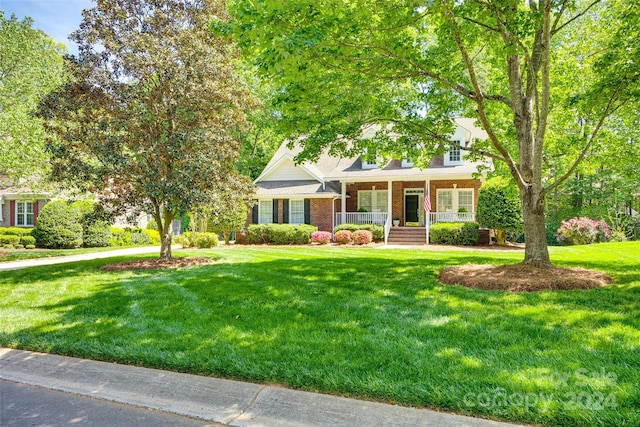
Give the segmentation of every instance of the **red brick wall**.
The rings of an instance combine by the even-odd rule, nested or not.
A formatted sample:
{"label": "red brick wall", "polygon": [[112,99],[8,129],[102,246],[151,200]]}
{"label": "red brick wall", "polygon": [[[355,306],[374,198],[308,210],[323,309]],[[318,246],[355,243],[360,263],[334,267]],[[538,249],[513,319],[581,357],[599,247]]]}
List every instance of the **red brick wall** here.
{"label": "red brick wall", "polygon": [[332,231],[332,199],[326,198],[321,199],[310,199],[310,221],[312,225],[317,226],[319,231]]}

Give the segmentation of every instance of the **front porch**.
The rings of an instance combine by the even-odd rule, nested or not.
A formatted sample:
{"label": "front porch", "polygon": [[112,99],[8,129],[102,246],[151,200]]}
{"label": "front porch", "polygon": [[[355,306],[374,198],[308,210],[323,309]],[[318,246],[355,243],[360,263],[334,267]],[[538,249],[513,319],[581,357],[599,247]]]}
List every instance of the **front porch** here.
{"label": "front porch", "polygon": [[[341,182],[341,196],[335,207],[333,222],[335,226],[346,223],[361,224],[377,224],[385,227],[385,243],[387,243],[390,232],[394,227],[421,228],[423,236],[428,237],[429,225],[440,222],[474,222],[476,218],[475,210],[478,190],[480,185],[479,181],[459,179],[457,180],[440,180],[406,181],[397,180],[353,183]],[[425,212],[425,200],[430,206],[430,212]],[[416,230],[406,234],[417,235]]]}
{"label": "front porch", "polygon": [[428,222],[421,221],[405,223],[405,226],[400,226],[397,219],[398,225],[394,226],[393,218],[389,212],[343,212],[336,212],[334,225],[338,225],[346,223],[355,224],[376,224],[385,227],[385,244],[410,245],[422,245],[428,243],[428,231],[431,224],[442,222],[475,222],[475,212],[461,212],[457,213],[443,212],[429,212],[428,217]]}

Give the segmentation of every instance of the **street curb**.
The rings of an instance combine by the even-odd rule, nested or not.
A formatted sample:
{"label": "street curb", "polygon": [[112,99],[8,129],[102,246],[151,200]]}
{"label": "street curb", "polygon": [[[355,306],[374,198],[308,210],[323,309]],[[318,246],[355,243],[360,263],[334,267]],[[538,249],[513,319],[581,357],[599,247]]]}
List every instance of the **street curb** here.
{"label": "street curb", "polygon": [[422,409],[411,408],[262,385],[125,365],[87,360],[55,355],[0,348],[0,379],[111,401],[133,405],[235,426],[257,427],[262,426],[304,427],[311,426],[353,427],[379,425],[394,427],[436,426],[459,427],[504,427],[516,425]]}

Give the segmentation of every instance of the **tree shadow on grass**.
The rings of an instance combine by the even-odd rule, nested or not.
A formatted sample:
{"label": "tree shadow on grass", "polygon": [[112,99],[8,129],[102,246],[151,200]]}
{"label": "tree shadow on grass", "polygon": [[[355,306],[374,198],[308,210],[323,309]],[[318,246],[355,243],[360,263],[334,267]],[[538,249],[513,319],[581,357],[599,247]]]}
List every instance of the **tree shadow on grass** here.
{"label": "tree shadow on grass", "polygon": [[[22,327],[0,332],[0,343],[9,346],[267,383],[274,382],[289,386],[527,422],[588,424],[602,418],[614,424],[637,419],[639,373],[638,338],[637,275],[622,272],[639,266],[624,265],[619,272],[624,281],[610,287],[587,291],[554,291],[520,294],[469,289],[437,283],[439,269],[458,263],[517,263],[512,256],[467,253],[443,256],[418,252],[387,256],[368,251],[299,253],[292,249],[266,257],[224,258],[215,264],[184,269],[117,273],[94,273],[106,260],[48,268],[52,274],[39,283],[42,288],[65,285],[68,291],[27,307],[44,315],[39,321],[30,322],[25,302],[25,318],[20,319]],[[561,397],[582,390],[618,393],[617,408],[606,411],[574,411],[556,398],[530,406],[498,403],[483,406],[478,400],[482,393],[494,396],[552,392]],[[598,372],[601,368],[616,375],[615,384],[595,382],[583,390],[575,378],[560,384],[553,377],[574,376],[577,371]],[[14,289],[29,286],[29,275],[18,275],[1,285]],[[77,277],[86,278],[86,283],[73,283]]]}

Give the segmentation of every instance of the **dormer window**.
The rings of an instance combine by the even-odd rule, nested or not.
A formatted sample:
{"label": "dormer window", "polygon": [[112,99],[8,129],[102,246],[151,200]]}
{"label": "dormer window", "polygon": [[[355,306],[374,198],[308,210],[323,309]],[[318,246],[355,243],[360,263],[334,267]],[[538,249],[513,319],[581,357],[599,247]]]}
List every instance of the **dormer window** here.
{"label": "dormer window", "polygon": [[409,159],[403,159],[401,165],[402,168],[413,168],[414,165],[413,160]]}
{"label": "dormer window", "polygon": [[379,167],[379,163],[376,161],[377,162],[373,162],[362,160],[362,169],[374,169]]}
{"label": "dormer window", "polygon": [[452,142],[457,145],[452,145],[448,148],[448,152],[444,155],[444,166],[455,165],[461,165],[463,162],[463,155],[461,147],[463,145],[463,141],[454,141]]}

